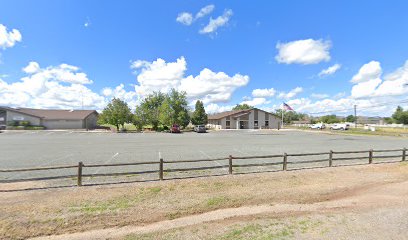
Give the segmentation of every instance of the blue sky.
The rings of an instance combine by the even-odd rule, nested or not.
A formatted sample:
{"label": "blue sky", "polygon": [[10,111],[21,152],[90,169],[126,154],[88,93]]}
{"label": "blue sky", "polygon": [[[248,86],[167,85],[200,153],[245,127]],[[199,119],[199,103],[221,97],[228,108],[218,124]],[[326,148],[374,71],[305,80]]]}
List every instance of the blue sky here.
{"label": "blue sky", "polygon": [[147,94],[153,91],[166,91],[172,87],[186,91],[190,101],[204,100],[208,112],[227,110],[237,103],[245,102],[267,110],[277,109],[282,102],[286,102],[299,111],[318,114],[333,113],[344,115],[351,113],[354,103],[361,109],[361,113],[367,115],[388,115],[399,105],[406,106],[408,75],[408,32],[406,28],[408,22],[407,1],[185,1],[8,1],[0,2],[0,105],[52,108],[92,108],[101,109],[113,97],[123,98],[132,108]]}

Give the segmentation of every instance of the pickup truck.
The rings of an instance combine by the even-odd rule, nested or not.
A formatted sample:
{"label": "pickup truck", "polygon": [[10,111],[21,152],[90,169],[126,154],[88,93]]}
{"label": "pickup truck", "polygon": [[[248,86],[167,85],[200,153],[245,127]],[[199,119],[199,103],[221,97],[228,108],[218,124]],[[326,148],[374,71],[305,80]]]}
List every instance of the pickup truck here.
{"label": "pickup truck", "polygon": [[338,123],[333,125],[329,128],[332,130],[347,130],[349,129],[349,125],[345,123]]}
{"label": "pickup truck", "polygon": [[325,124],[321,123],[316,123],[318,124],[314,124],[309,127],[312,129],[316,129],[320,130],[321,129],[325,129]]}

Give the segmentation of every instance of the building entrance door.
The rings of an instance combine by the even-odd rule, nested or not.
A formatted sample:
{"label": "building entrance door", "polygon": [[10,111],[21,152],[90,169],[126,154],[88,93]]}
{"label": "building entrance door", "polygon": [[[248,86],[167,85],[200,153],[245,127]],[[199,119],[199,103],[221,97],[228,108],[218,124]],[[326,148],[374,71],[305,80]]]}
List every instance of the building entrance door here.
{"label": "building entrance door", "polygon": [[242,129],[248,129],[248,121],[240,121],[239,128]]}
{"label": "building entrance door", "polygon": [[0,111],[0,127],[5,126],[6,126],[6,111]]}

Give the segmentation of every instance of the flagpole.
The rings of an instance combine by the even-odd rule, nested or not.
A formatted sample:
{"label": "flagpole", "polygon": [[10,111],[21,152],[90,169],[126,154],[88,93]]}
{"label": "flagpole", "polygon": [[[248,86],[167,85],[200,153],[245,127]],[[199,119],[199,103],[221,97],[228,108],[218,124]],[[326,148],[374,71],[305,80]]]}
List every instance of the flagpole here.
{"label": "flagpole", "polygon": [[284,112],[283,114],[284,109],[284,105],[283,104],[285,103],[282,103],[282,110],[281,108],[282,114],[282,124],[281,128],[283,129],[284,123]]}

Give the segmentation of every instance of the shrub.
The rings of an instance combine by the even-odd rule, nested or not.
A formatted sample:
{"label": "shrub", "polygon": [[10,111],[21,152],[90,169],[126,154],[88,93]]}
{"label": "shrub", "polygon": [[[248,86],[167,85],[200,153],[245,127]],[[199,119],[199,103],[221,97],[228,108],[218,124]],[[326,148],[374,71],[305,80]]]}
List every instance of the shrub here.
{"label": "shrub", "polygon": [[28,130],[43,130],[46,128],[43,126],[26,126],[25,129]]}
{"label": "shrub", "polygon": [[16,121],[8,121],[7,124],[7,126],[18,126],[18,122]]}
{"label": "shrub", "polygon": [[22,126],[29,126],[30,124],[30,122],[28,121],[19,121],[19,124],[17,125]]}
{"label": "shrub", "polygon": [[26,128],[23,126],[8,126],[7,125],[6,130],[23,130]]}

